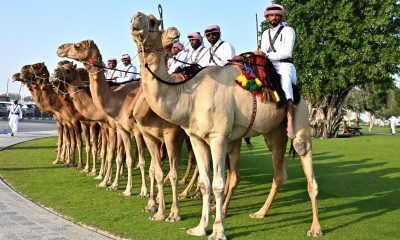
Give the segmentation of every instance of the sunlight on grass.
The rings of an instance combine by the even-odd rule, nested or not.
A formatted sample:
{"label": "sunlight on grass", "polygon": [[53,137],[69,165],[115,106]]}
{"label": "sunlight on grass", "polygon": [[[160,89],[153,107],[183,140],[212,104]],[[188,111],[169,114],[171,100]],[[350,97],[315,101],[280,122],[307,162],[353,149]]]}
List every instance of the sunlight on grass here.
{"label": "sunlight on grass", "polygon": [[[324,239],[400,239],[400,232],[398,226],[400,218],[400,163],[397,152],[400,141],[400,136],[382,135],[364,135],[343,139],[314,140],[314,169],[319,186],[318,202],[320,221],[325,234]],[[19,191],[30,198],[72,218],[76,222],[82,222],[110,232],[116,235],[137,239],[205,239],[187,236],[186,230],[198,224],[201,213],[201,199],[187,199],[180,201],[182,221],[176,223],[154,222],[147,220],[151,213],[142,213],[141,209],[146,205],[147,199],[136,198],[140,187],[140,171],[134,170],[133,192],[135,196],[124,198],[119,195],[124,189],[127,178],[122,178],[119,190],[114,192],[94,187],[98,181],[72,168],[67,168],[61,165],[49,165],[55,158],[55,148],[56,138],[46,138],[17,145],[0,153],[0,175]],[[298,158],[294,159],[286,155],[288,180],[281,188],[267,217],[263,219],[250,219],[247,215],[258,210],[265,201],[273,176],[271,154],[266,148],[262,138],[253,138],[254,151],[250,152],[243,143],[240,167],[241,171],[241,180],[229,208],[228,217],[225,221],[226,232],[228,239],[308,239],[305,235],[311,224],[312,219],[310,202],[306,188],[307,184]],[[171,199],[170,184],[166,184],[166,192],[167,210],[169,210]],[[180,171],[181,177],[186,167],[186,150]],[[207,233],[211,233],[213,218],[211,218]],[[165,163],[164,170],[169,167]],[[180,186],[181,191],[185,186]]]}

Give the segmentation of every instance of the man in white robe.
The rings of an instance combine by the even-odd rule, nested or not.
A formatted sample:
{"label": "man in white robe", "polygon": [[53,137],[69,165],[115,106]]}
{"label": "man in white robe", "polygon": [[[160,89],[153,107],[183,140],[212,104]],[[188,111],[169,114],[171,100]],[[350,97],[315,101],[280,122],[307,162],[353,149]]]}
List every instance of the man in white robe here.
{"label": "man in white robe", "polygon": [[14,132],[15,134],[18,130],[19,121],[22,117],[22,111],[21,107],[18,103],[18,100],[16,99],[13,100],[13,105],[11,106],[11,110],[9,116],[9,126],[11,129],[11,136],[14,136]]}

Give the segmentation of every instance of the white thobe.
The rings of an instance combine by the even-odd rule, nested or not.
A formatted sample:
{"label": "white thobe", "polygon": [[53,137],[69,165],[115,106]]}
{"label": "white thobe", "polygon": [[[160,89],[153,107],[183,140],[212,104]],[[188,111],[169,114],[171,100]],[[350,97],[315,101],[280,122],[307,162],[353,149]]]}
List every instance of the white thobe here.
{"label": "white thobe", "polygon": [[391,116],[388,120],[390,121],[391,133],[394,134],[396,133],[396,129],[397,119],[395,116]]}
{"label": "white thobe", "polygon": [[193,48],[188,54],[188,61],[186,62],[193,64],[198,64],[203,67],[209,66],[208,65],[209,58],[207,58],[207,51],[209,50],[202,45],[195,50]]}
{"label": "white thobe", "polygon": [[18,103],[17,105],[13,104],[11,108],[11,110],[9,116],[9,127],[11,128],[11,132],[14,133],[16,133],[18,130],[19,119],[22,118],[22,111],[20,106]]}
{"label": "white thobe", "polygon": [[207,65],[210,66],[214,66],[218,65],[219,66],[223,66],[228,63],[228,60],[232,59],[235,55],[235,50],[233,46],[227,42],[223,41],[220,38],[214,45],[209,47],[206,56],[205,56],[208,61]]}
{"label": "white thobe", "polygon": [[[180,67],[184,67],[186,62],[187,62],[188,53],[184,50],[181,51],[168,60],[168,73],[170,74],[174,73],[177,68]],[[177,61],[178,59],[180,61]],[[177,60],[175,60],[176,58]]]}
{"label": "white thobe", "polygon": [[[108,69],[106,73],[106,78],[107,80],[111,80],[116,82],[120,82],[121,76],[121,72],[117,71],[114,69]],[[115,81],[113,78],[115,78],[116,77]]]}
{"label": "white thobe", "polygon": [[276,51],[275,53],[270,46],[269,37],[269,32],[272,40],[274,37],[278,30],[282,25],[280,24],[274,28],[264,31],[262,35],[261,46],[261,51],[263,51],[272,62],[276,70],[281,76],[281,84],[284,91],[287,99],[293,99],[293,93],[292,84],[296,84],[297,80],[297,75],[295,67],[292,63],[285,62],[281,62],[282,59],[292,58],[294,44],[295,42],[295,33],[294,29],[286,25],[282,30],[280,34],[277,38],[273,46]]}
{"label": "white thobe", "polygon": [[122,72],[120,80],[123,82],[137,79],[139,75],[138,73],[137,75],[137,71],[136,67],[131,64],[128,64],[128,65],[124,67],[123,71],[127,71],[126,72]]}

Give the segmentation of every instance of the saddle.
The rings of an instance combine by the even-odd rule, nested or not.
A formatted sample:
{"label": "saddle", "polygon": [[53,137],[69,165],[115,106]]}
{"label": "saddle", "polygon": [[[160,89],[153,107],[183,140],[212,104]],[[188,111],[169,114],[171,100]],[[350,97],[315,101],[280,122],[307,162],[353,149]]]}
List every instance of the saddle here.
{"label": "saddle", "polygon": [[[261,101],[265,102],[267,101],[276,102],[279,108],[286,104],[286,98],[282,88],[280,76],[277,72],[272,63],[266,56],[264,52],[260,51],[255,51],[251,52],[246,52],[232,58],[228,64],[233,64],[237,66],[242,73],[236,79],[236,83],[243,88],[249,91],[254,95],[260,95]],[[299,89],[293,84],[294,102],[296,105],[300,100]]]}

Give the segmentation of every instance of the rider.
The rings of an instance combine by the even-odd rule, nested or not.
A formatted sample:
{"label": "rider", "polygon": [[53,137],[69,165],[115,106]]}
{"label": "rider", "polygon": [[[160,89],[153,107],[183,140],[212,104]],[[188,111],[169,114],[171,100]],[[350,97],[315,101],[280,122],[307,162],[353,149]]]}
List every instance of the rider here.
{"label": "rider", "polygon": [[281,84],[287,100],[287,134],[289,138],[295,138],[295,133],[293,123],[293,93],[292,84],[295,84],[297,80],[296,70],[294,66],[292,57],[295,40],[295,31],[290,27],[283,23],[283,20],[285,12],[283,6],[278,4],[273,4],[266,7],[264,13],[265,16],[270,25],[270,29],[263,31],[261,43],[261,51],[263,51],[271,61],[277,71],[281,76]]}
{"label": "rider", "polygon": [[188,55],[188,63],[193,64],[198,64],[203,67],[207,66],[208,64],[208,60],[205,56],[208,50],[204,47],[203,42],[203,38],[199,32],[192,32],[187,35],[192,48]]}
{"label": "rider", "polygon": [[220,27],[217,25],[211,25],[205,28],[204,34],[211,45],[208,50],[208,66],[222,66],[229,62],[227,61],[229,60],[235,56],[235,50],[233,46],[229,43],[221,40],[221,34]]}

